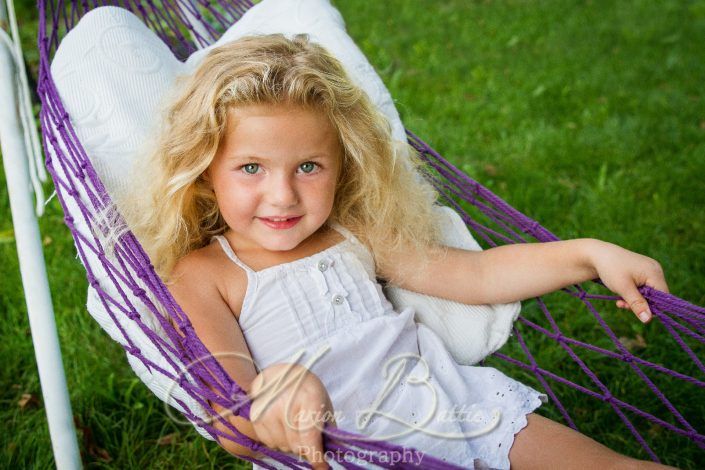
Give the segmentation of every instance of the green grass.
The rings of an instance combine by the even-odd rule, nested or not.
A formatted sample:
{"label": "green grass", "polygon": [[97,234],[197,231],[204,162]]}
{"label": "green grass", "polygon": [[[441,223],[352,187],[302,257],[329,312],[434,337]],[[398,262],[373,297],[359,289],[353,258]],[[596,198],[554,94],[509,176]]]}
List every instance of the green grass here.
{"label": "green grass", "polygon": [[[705,117],[702,84],[705,68],[702,40],[705,29],[705,0],[624,0],[368,1],[336,0],[350,32],[390,88],[405,124],[458,166],[522,212],[539,221],[560,238],[587,237],[602,238],[661,261],[671,292],[696,304],[705,304],[705,182]],[[159,401],[133,376],[121,349],[100,330],[84,310],[86,281],[55,198],[40,223],[73,411],[82,427],[79,433],[86,466],[100,468],[208,468],[237,467],[236,460],[189,428],[169,421]],[[41,405],[21,408],[18,403],[24,393],[41,396],[22,291],[3,173],[0,177],[0,305],[5,318],[0,327],[0,356],[6,358],[0,377],[4,431],[0,440],[0,466],[8,468],[51,468],[53,460],[44,411]],[[646,457],[608,406],[559,385],[555,389],[582,431],[616,450],[642,458]],[[646,358],[703,377],[682,354],[677,354],[660,325],[643,326],[624,313],[602,304],[607,320],[618,336],[644,336],[646,347],[638,351]],[[626,393],[633,402],[664,417],[668,415],[630,371],[593,353],[578,353],[618,397]],[[698,469],[705,460],[703,452],[629,414],[667,464]],[[608,347],[592,316],[562,295],[545,296],[561,327],[572,336]],[[702,433],[705,402],[699,389],[647,373],[678,406],[683,406]],[[590,385],[563,351],[523,328],[528,340],[533,339],[537,361],[584,385]],[[26,56],[35,74],[38,55],[32,47],[37,25],[31,1],[17,4]],[[487,362],[538,388],[534,375],[506,368],[493,358]],[[524,317],[538,321],[542,313],[535,302],[525,302]],[[560,420],[556,407],[542,406],[541,414]],[[514,340],[502,351],[523,358]],[[175,433],[173,444],[159,445],[159,438]]]}

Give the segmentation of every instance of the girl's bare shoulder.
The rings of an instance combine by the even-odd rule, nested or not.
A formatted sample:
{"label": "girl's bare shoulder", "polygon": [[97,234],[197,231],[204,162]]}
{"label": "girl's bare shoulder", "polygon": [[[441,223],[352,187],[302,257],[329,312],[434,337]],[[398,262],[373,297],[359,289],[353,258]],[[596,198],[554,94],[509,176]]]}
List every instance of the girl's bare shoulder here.
{"label": "girl's bare shoulder", "polygon": [[215,301],[214,295],[221,300],[238,319],[247,287],[247,276],[245,272],[228,258],[217,243],[212,243],[189,253],[178,261],[173,269],[169,289],[177,298],[179,292],[191,297],[195,296],[200,298],[207,296],[210,304]]}
{"label": "girl's bare shoulder", "polygon": [[192,251],[178,260],[174,267],[170,277],[174,283],[180,283],[184,280],[202,279],[205,282],[211,281],[217,278],[212,271],[216,268],[222,268],[226,266],[227,258],[219,248],[213,243]]}

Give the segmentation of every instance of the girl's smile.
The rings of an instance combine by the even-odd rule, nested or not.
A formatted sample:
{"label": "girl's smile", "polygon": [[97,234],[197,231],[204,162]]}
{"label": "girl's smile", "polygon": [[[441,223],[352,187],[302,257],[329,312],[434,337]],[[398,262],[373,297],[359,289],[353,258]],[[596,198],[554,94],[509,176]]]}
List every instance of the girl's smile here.
{"label": "girl's smile", "polygon": [[294,217],[281,219],[277,218],[278,219],[270,218],[261,218],[262,221],[267,225],[275,229],[287,229],[292,227],[301,219],[301,215],[297,217]]}
{"label": "girl's smile", "polygon": [[225,235],[237,250],[289,251],[297,247],[325,224],[332,211],[336,185],[340,168],[341,151],[336,130],[323,113],[292,106],[274,105],[250,105],[229,109],[226,129],[215,157],[205,175],[214,190],[220,211],[229,228]]}

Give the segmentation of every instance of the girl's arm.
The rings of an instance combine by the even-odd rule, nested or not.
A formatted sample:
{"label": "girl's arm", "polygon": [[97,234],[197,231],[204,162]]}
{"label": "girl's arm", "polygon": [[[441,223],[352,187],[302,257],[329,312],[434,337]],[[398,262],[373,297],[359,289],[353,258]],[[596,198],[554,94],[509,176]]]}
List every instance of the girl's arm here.
{"label": "girl's arm", "polygon": [[[181,259],[176,265],[172,277],[175,281],[168,286],[175,299],[187,315],[198,337],[213,354],[227,373],[249,394],[252,383],[257,375],[247,344],[234,315],[222,297],[213,279],[214,267],[204,254],[196,251]],[[255,440],[259,440],[251,422],[243,417],[234,415],[216,404],[212,404],[216,413],[227,418],[240,432]],[[219,438],[219,442],[224,449],[237,456],[257,457],[257,453],[228,439]],[[227,435],[233,433],[215,417],[211,425]]]}
{"label": "girl's arm", "polygon": [[661,291],[669,292],[659,263],[648,257],[632,252],[610,243],[594,239],[575,239],[555,242],[519,244],[501,246],[482,251],[471,251],[447,247],[436,247],[431,250],[428,263],[424,265],[406,254],[395,256],[394,271],[389,278],[400,279],[400,287],[430,295],[469,304],[508,303],[538,296],[574,284],[599,277],[607,287],[624,298],[627,304],[617,302],[618,306],[624,308],[628,307],[644,321],[648,321],[651,315],[646,301],[637,290],[637,286],[648,285]]}
{"label": "girl's arm", "polygon": [[[236,415],[214,403],[213,408],[218,415],[222,416],[243,434],[271,448],[294,453],[307,459],[315,470],[329,468],[324,459],[322,430],[327,420],[335,424],[333,407],[325,387],[317,376],[300,364],[273,364],[257,373],[243,334],[231,307],[239,311],[247,286],[247,276],[242,270],[228,270],[232,265],[228,259],[223,264],[224,256],[215,256],[205,248],[191,253],[178,262],[174,270],[174,281],[169,288],[177,302],[188,316],[198,337],[226,371],[244,390],[252,401],[249,420]],[[262,459],[263,455],[225,438],[218,438],[220,445],[232,455]],[[211,423],[217,430],[227,435],[233,433],[215,417]],[[230,297],[226,300],[220,292],[227,292]],[[227,291],[218,284],[228,286]]]}

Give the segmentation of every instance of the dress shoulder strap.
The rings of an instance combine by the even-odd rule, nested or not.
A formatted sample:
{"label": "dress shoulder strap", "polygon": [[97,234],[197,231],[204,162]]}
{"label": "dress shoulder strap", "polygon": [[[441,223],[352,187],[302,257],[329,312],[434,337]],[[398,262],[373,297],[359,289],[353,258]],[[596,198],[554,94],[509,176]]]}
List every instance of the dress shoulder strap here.
{"label": "dress shoulder strap", "polygon": [[348,229],[337,222],[330,221],[329,225],[344,236],[349,241],[350,241],[358,253],[360,258],[368,271],[374,275],[375,271],[374,257],[370,249],[364,244]]}
{"label": "dress shoulder strap", "polygon": [[337,222],[331,221],[329,223],[330,226],[341,234],[347,239],[358,245],[364,246],[351,231],[346,228]]}
{"label": "dress shoulder strap", "polygon": [[249,273],[254,273],[254,271],[237,257],[226,238],[221,235],[216,235],[212,237],[218,241],[222,249],[228,258],[244,270]]}

